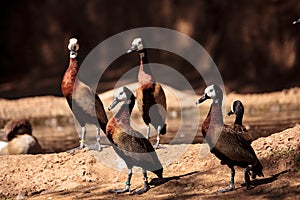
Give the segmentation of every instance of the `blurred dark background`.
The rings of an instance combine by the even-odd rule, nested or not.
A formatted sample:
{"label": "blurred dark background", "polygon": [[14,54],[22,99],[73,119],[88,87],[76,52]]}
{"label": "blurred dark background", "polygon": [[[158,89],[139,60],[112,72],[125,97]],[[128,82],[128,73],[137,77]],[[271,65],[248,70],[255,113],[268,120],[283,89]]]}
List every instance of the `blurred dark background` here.
{"label": "blurred dark background", "polygon": [[[209,53],[217,65],[224,80],[227,92],[234,91],[241,93],[268,92],[300,85],[300,24],[292,25],[293,21],[300,17],[300,0],[242,0],[238,1],[222,0],[193,0],[161,0],[143,1],[139,0],[123,1],[111,0],[107,1],[97,0],[66,0],[62,1],[56,0],[17,0],[11,1],[5,0],[1,1],[0,14],[0,98],[15,98],[40,95],[54,95],[61,96],[60,83],[67,65],[68,57],[67,45],[70,37],[76,36],[80,42],[80,57],[82,61],[95,46],[109,37],[126,30],[134,28],[152,26],[169,28],[185,33],[201,44]],[[186,61],[163,51],[159,56],[152,56],[150,61],[169,65],[182,72],[196,90],[201,90],[206,86],[200,81],[201,76],[192,70],[186,70]],[[114,84],[123,73],[130,68],[120,68],[112,66],[110,72],[101,79],[100,93],[113,88]],[[120,58],[111,65],[134,66],[138,64],[136,55],[120,56]]]}

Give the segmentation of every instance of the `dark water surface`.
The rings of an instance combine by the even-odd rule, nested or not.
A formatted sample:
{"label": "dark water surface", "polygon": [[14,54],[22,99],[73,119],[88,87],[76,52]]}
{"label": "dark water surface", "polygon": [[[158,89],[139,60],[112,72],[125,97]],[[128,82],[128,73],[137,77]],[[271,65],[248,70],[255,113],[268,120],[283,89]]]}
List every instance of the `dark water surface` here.
{"label": "dark water surface", "polygon": [[[294,126],[300,123],[300,112],[297,108],[293,110],[270,112],[265,112],[264,114],[258,113],[250,115],[249,114],[244,116],[244,125],[250,128],[249,134],[252,134],[252,138],[256,139],[260,137],[265,137],[277,132],[281,131]],[[44,126],[33,126],[33,133],[38,139],[40,143],[47,153],[60,152],[66,151],[79,146],[79,137],[76,130],[80,131],[80,127],[75,127],[72,123],[66,124],[49,123]],[[176,117],[172,118],[173,117],[168,118],[167,125],[168,123],[167,130],[168,130],[166,135],[161,136],[161,143],[177,144],[186,143],[199,143],[203,141],[203,139],[200,128],[205,116],[201,116],[199,125],[192,115],[187,117],[184,124],[181,123],[181,119]],[[87,125],[87,134],[86,139],[87,143],[91,144],[95,143],[95,126],[91,125]],[[140,131],[141,133],[146,134],[146,128],[144,124],[140,122],[138,125],[134,124],[134,128]],[[101,133],[101,143],[108,146],[109,143],[102,131]],[[152,136],[150,140],[154,144],[156,140],[156,135],[153,127],[151,127],[151,134]],[[225,124],[232,124],[234,120],[234,117],[225,116]]]}

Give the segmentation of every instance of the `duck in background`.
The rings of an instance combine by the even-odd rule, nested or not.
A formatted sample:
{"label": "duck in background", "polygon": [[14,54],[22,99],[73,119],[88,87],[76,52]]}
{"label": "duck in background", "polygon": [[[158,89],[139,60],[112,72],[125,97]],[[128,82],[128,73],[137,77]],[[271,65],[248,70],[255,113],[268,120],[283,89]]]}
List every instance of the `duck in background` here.
{"label": "duck in background", "polygon": [[92,124],[96,125],[96,141],[97,139],[96,147],[90,146],[87,148],[102,151],[100,140],[100,127],[105,134],[106,130],[106,126],[108,121],[104,107],[102,102],[96,92],[77,78],[77,74],[79,70],[78,57],[79,44],[77,38],[71,38],[69,41],[68,48],[70,52],[69,57],[69,65],[63,77],[61,85],[62,92],[66,99],[75,117],[79,123],[81,127],[81,131],[80,150],[86,146],[85,142],[86,130],[86,124]]}
{"label": "duck in background", "polygon": [[114,95],[114,99],[112,103],[108,109],[110,110],[114,108],[118,103],[123,102],[123,103],[119,110],[109,121],[107,125],[107,136],[113,147],[118,156],[123,159],[129,169],[128,174],[126,185],[124,189],[111,190],[110,192],[115,193],[121,193],[130,192],[131,179],[132,175],[132,170],[133,166],[141,167],[142,169],[144,183],[144,187],[136,192],[137,194],[141,194],[151,189],[148,183],[147,170],[151,171],[159,177],[157,178],[163,178],[163,168],[153,147],[149,140],[145,138],[142,134],[135,130],[131,127],[130,122],[131,113],[135,103],[135,98],[133,94],[129,89],[125,87],[121,87],[115,91]]}
{"label": "duck in background", "polygon": [[231,109],[228,113],[228,117],[229,116],[235,113],[236,117],[233,125],[228,125],[232,128],[242,136],[243,136],[246,141],[250,144],[252,143],[253,139],[251,132],[252,131],[248,132],[248,129],[244,126],[243,125],[242,120],[243,122],[244,108],[244,107],[241,101],[239,100],[234,100],[231,105]]}
{"label": "duck in background", "polygon": [[205,89],[204,94],[196,103],[197,105],[203,102],[208,99],[212,99],[212,103],[208,114],[202,125],[202,133],[210,148],[211,153],[213,153],[217,158],[221,160],[221,165],[227,165],[231,170],[230,187],[225,189],[218,190],[218,192],[226,192],[234,190],[234,181],[235,171],[234,166],[238,166],[245,169],[244,176],[245,182],[247,189],[251,189],[251,184],[250,180],[249,173],[252,172],[252,179],[256,178],[256,175],[263,176],[263,172],[262,171],[263,167],[257,157],[253,149],[249,143],[237,132],[234,129],[224,125],[223,119],[222,108],[223,93],[221,89],[218,85],[210,85]]}
{"label": "duck in background", "polygon": [[4,130],[3,130],[6,136],[7,142],[1,141],[0,144],[0,155],[7,155],[28,154],[36,154],[43,153],[43,151],[38,141],[32,134],[32,127],[30,123],[27,119],[14,119],[16,120],[11,120],[5,125]]}
{"label": "duck in background", "polygon": [[236,117],[233,125],[233,129],[238,132],[247,132],[247,130],[245,126],[244,127],[242,123],[244,112],[244,107],[241,101],[239,100],[234,100],[231,105],[231,109],[228,113],[228,116],[230,116],[234,114],[236,115]]}
{"label": "duck in background", "polygon": [[150,123],[154,126],[157,132],[157,141],[154,147],[157,148],[164,148],[160,143],[160,135],[166,135],[166,111],[167,113],[166,97],[164,91],[162,87],[159,83],[154,82],[153,78],[151,74],[151,71],[149,67],[147,68],[148,74],[144,70],[144,65],[149,63],[147,54],[147,50],[144,47],[143,42],[141,38],[137,38],[133,40],[131,48],[126,52],[130,53],[137,50],[139,56],[140,66],[138,76],[139,87],[138,88],[136,94],[138,108],[146,125],[147,139],[149,139],[150,135]]}

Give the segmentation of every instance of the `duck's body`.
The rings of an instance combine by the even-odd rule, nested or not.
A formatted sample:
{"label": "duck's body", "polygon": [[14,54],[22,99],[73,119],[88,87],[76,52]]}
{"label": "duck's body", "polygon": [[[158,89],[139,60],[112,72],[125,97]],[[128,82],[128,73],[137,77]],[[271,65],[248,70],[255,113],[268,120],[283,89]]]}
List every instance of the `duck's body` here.
{"label": "duck's body", "polygon": [[27,134],[23,134],[25,135],[18,135],[10,141],[6,143],[8,144],[4,147],[5,148],[0,149],[0,155],[9,155],[28,154],[37,154],[42,153],[42,149],[40,145],[35,137]]}
{"label": "duck's body", "polygon": [[82,148],[86,145],[84,143],[86,133],[85,126],[87,124],[92,124],[96,125],[96,129],[97,133],[96,137],[97,139],[97,150],[99,151],[101,150],[100,137],[100,133],[99,126],[105,134],[106,130],[106,125],[108,121],[104,108],[103,104],[96,92],[85,84],[76,78],[79,68],[77,54],[79,47],[77,43],[77,40],[73,38],[74,39],[70,39],[69,47],[70,53],[69,65],[63,77],[61,85],[62,92],[66,99],[75,117],[82,128],[82,137],[80,143],[80,148]]}
{"label": "duck's body", "polygon": [[151,171],[156,174],[160,178],[162,178],[163,169],[161,164],[153,147],[149,141],[142,134],[135,130],[130,126],[130,115],[132,110],[135,103],[135,99],[133,94],[128,90],[130,89],[124,87],[117,90],[115,95],[115,99],[109,109],[113,109],[118,102],[123,101],[125,102],[121,107],[117,113],[110,119],[107,125],[107,129],[106,133],[108,138],[113,145],[115,151],[125,162],[129,170],[128,179],[125,189],[118,190],[112,191],[116,193],[121,193],[126,192],[130,190],[130,182],[132,174],[132,170],[133,166],[141,167],[143,169],[144,179],[144,188],[137,193],[141,193],[146,192],[149,188],[146,171]]}
{"label": "duck's body", "polygon": [[197,105],[207,99],[212,98],[213,102],[211,105],[210,110],[205,120],[202,125],[202,133],[209,145],[212,153],[221,160],[221,164],[226,165],[231,169],[231,175],[230,189],[220,190],[220,192],[225,192],[230,191],[234,189],[234,177],[235,173],[234,166],[245,168],[245,180],[247,188],[251,187],[250,186],[249,172],[252,171],[252,178],[256,178],[256,175],[263,176],[262,168],[263,168],[254,151],[250,144],[244,139],[245,138],[232,128],[224,125],[223,121],[222,108],[222,100],[223,96],[222,91],[218,86],[214,85],[206,87],[205,94],[202,98],[197,101]]}
{"label": "duck's body", "polygon": [[30,122],[26,119],[18,119],[16,120],[12,120],[7,123],[4,128],[5,133],[7,138],[7,142],[2,141],[1,143],[0,141],[0,155],[7,155],[28,154],[38,154],[43,152],[43,151],[38,141],[32,134],[32,128]]}
{"label": "duck's body", "polygon": [[163,147],[160,144],[160,135],[166,134],[166,110],[167,112],[166,97],[164,91],[162,87],[159,83],[154,82],[150,69],[147,70],[150,72],[146,73],[144,70],[144,65],[149,63],[146,49],[144,49],[141,38],[136,38],[132,43],[132,48],[127,52],[131,52],[137,50],[139,55],[140,65],[138,76],[139,87],[138,87],[136,95],[138,108],[147,127],[147,138],[151,137],[150,136],[150,123],[154,126],[157,132],[157,141],[155,145],[154,144],[155,148]]}
{"label": "duck's body", "polygon": [[[151,123],[155,128],[162,127],[159,134],[163,134],[162,135],[166,134],[166,126],[165,122],[166,114],[165,115],[166,109],[166,98],[163,89],[159,83],[149,83],[147,84],[141,85],[137,90],[136,94],[137,98],[137,102],[138,108],[140,112],[142,115],[143,120],[148,127]],[[147,137],[149,137],[149,131],[148,133]]]}

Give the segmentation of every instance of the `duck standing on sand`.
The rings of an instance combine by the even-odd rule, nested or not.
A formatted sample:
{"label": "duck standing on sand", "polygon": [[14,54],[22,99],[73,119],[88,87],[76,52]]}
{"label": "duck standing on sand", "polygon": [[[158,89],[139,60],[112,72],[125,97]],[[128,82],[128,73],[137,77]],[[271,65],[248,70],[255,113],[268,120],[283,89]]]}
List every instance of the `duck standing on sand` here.
{"label": "duck standing on sand", "polygon": [[123,103],[119,110],[109,121],[107,125],[107,129],[106,133],[109,140],[113,145],[113,147],[118,156],[122,158],[126,164],[129,170],[128,174],[128,178],[124,189],[112,190],[109,192],[118,193],[130,192],[130,185],[132,174],[132,170],[133,166],[141,167],[143,172],[144,188],[143,188],[135,193],[142,194],[150,189],[147,178],[147,170],[152,172],[156,174],[158,178],[162,178],[163,168],[151,143],[140,133],[132,128],[130,124],[130,116],[135,103],[135,98],[133,94],[129,89],[125,87],[121,87],[115,91],[113,103],[107,108],[110,110],[114,108],[118,103],[123,102]]}
{"label": "duck standing on sand", "polygon": [[147,54],[147,50],[144,47],[143,42],[141,38],[137,38],[133,40],[131,48],[126,52],[129,53],[135,51],[137,51],[139,55],[140,66],[139,70],[138,77],[139,86],[136,93],[137,102],[139,111],[142,115],[143,120],[148,128],[146,129],[147,135],[147,139],[149,139],[150,133],[150,128],[149,124],[152,124],[155,128],[157,132],[157,141],[154,147],[157,148],[164,148],[160,143],[160,135],[166,135],[166,111],[167,113],[166,97],[164,91],[162,87],[159,83],[153,82],[153,78],[151,74],[151,69],[148,67],[149,74],[144,71],[144,65],[149,63]]}
{"label": "duck standing on sand", "polygon": [[102,150],[100,139],[100,127],[105,134],[106,130],[106,125],[108,121],[103,104],[96,92],[84,83],[77,79],[77,74],[79,70],[78,57],[79,44],[77,38],[71,38],[69,41],[68,48],[70,52],[69,59],[69,65],[63,77],[61,85],[62,92],[66,99],[75,117],[79,123],[81,127],[81,131],[80,150],[86,146],[85,141],[86,129],[85,124],[96,124],[96,141],[97,139],[96,147],[89,147],[90,149],[94,149],[100,151]]}
{"label": "duck standing on sand", "polygon": [[237,132],[232,128],[225,126],[223,120],[222,107],[223,93],[218,85],[209,85],[205,90],[204,94],[195,104],[199,104],[203,102],[208,99],[212,99],[212,103],[208,114],[202,125],[202,133],[210,148],[212,153],[221,160],[221,164],[224,165],[226,164],[231,170],[231,174],[230,187],[222,190],[218,190],[218,192],[226,192],[231,191],[235,188],[234,184],[234,180],[235,172],[234,166],[238,166],[245,169],[244,176],[247,189],[251,189],[250,182],[249,173],[252,172],[252,178],[256,178],[256,175],[263,176],[263,172],[262,171],[263,167],[257,157],[253,149],[249,143]]}

